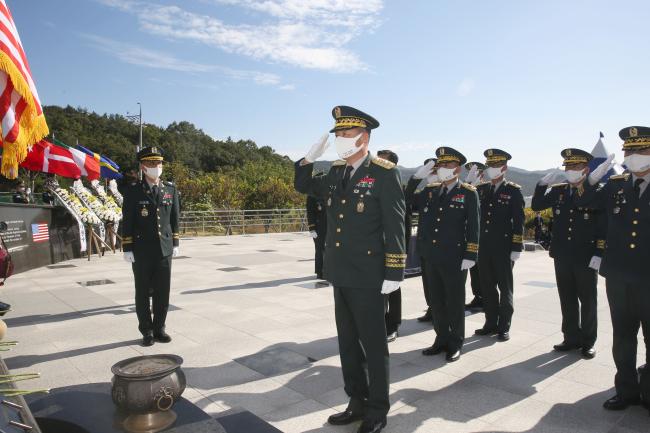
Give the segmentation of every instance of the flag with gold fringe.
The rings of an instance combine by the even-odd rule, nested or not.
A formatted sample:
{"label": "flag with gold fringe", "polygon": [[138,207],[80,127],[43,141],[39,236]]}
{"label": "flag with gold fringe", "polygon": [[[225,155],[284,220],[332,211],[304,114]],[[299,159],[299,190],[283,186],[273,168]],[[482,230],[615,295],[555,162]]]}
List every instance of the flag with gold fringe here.
{"label": "flag with gold fringe", "polygon": [[0,0],[0,126],[3,151],[0,173],[11,179],[17,178],[19,164],[26,158],[29,148],[46,136],[49,132],[26,56],[10,11],[5,0]]}

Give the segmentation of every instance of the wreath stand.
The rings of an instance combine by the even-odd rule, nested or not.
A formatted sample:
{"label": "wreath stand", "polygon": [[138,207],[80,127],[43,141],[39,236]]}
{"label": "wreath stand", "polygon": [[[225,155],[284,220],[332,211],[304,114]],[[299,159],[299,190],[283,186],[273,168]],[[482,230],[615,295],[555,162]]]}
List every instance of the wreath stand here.
{"label": "wreath stand", "polygon": [[116,246],[119,241],[119,250],[122,251],[122,238],[115,230],[115,224],[113,223],[106,224],[106,228],[109,240],[110,240],[110,244],[109,248],[113,251],[114,255],[116,252]]}
{"label": "wreath stand", "polygon": [[[100,257],[105,253],[100,246],[100,244],[110,249],[111,248],[93,229],[91,224],[87,224],[87,229],[88,237],[87,235],[88,245],[88,260],[90,261],[91,257],[94,252]],[[93,253],[93,249],[95,250]]]}

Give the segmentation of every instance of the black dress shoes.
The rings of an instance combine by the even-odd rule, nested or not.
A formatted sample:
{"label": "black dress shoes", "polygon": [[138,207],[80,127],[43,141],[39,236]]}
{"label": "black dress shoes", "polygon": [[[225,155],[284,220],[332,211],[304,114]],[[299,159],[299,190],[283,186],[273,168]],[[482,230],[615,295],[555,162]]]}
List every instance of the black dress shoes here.
{"label": "black dress shoes", "polygon": [[159,342],[162,343],[167,343],[171,342],[172,339],[164,330],[154,333],[154,339]]}
{"label": "black dress shoes", "polygon": [[495,328],[491,328],[483,326],[485,327],[475,330],[475,334],[478,335],[484,336],[488,335],[492,335],[497,333],[497,331]]}
{"label": "black dress shoes", "polygon": [[553,346],[553,350],[557,351],[562,352],[568,351],[581,348],[579,344],[572,344],[565,341],[561,343]]}
{"label": "black dress shoes", "polygon": [[582,356],[586,359],[592,359],[594,358],[596,354],[596,350],[592,347],[583,347],[582,350]]}
{"label": "black dress shoes", "polygon": [[387,335],[387,342],[389,343],[395,341],[398,335],[398,333],[399,332],[395,331],[390,333]]}
{"label": "black dress shoes", "polygon": [[430,310],[427,310],[425,314],[422,316],[417,318],[417,321],[420,322],[431,322],[432,320],[432,315]]}
{"label": "black dress shoes", "polygon": [[605,409],[614,411],[626,409],[628,406],[640,404],[640,398],[638,395],[636,398],[626,399],[623,398],[618,395],[615,396],[607,400],[603,405]]}
{"label": "black dress shoes", "polygon": [[426,356],[432,356],[437,355],[441,353],[447,349],[444,345],[439,345],[441,344],[434,343],[431,347],[427,348],[422,351],[422,354]]}
{"label": "black dress shoes", "polygon": [[455,351],[448,351],[446,356],[446,360],[449,362],[454,362],[460,359],[461,353],[460,349]]}
{"label": "black dress shoes", "polygon": [[361,425],[357,431],[357,433],[378,433],[385,427],[387,423],[386,419],[380,420],[376,420],[364,419]]}
{"label": "black dress shoes", "polygon": [[146,347],[151,346],[154,344],[154,338],[153,333],[148,333],[143,336],[142,345]]}
{"label": "black dress shoes", "polygon": [[482,298],[476,297],[474,297],[470,303],[466,304],[465,303],[465,308],[468,309],[472,310],[479,309],[483,309],[483,302]]}
{"label": "black dress shoes", "polygon": [[344,410],[346,411],[337,414],[331,415],[328,419],[328,423],[332,425],[347,425],[352,423],[363,419],[364,415],[361,413],[355,413],[348,409]]}
{"label": "black dress shoes", "polygon": [[500,341],[504,342],[509,340],[510,338],[509,332],[505,331],[507,332],[499,332],[498,335],[498,341]]}

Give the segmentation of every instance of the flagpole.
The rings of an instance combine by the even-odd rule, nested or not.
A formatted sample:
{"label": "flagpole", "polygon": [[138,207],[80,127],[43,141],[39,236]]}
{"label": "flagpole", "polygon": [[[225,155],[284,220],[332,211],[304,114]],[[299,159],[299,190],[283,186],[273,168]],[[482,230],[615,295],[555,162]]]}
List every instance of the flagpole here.
{"label": "flagpole", "polygon": [[143,137],[142,116],[142,107],[140,102],[136,102],[139,106],[139,129],[140,127],[139,134],[139,144],[137,148],[138,153],[142,148],[143,144]]}

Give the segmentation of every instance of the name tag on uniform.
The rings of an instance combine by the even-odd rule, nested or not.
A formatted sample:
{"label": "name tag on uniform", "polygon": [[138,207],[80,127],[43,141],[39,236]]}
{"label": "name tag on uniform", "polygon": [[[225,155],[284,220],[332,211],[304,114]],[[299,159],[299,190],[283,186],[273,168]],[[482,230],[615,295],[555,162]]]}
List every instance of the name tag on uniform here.
{"label": "name tag on uniform", "polygon": [[138,204],[143,205],[145,205],[151,203],[147,200],[142,200],[138,202]]}

